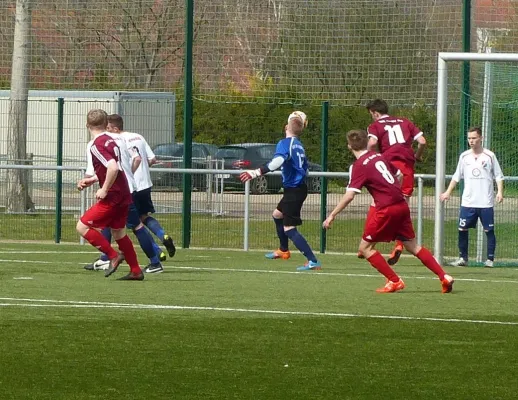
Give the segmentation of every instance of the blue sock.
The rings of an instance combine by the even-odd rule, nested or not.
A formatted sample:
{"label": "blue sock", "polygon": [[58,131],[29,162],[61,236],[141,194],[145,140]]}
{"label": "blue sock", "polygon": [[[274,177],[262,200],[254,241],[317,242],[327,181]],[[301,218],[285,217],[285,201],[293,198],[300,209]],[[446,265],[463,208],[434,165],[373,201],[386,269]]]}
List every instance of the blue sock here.
{"label": "blue sock", "polygon": [[487,241],[487,256],[488,260],[494,261],[494,255],[496,247],[496,237],[493,229],[489,231],[485,232],[486,233]]}
{"label": "blue sock", "polygon": [[274,222],[275,222],[277,234],[279,238],[280,242],[279,250],[283,251],[288,251],[289,243],[288,237],[284,230],[283,221],[283,219],[281,219],[273,218]]}
{"label": "blue sock", "polygon": [[161,252],[162,254],[162,249],[157,245],[155,241],[153,241],[153,246],[156,254],[159,255],[160,255]]}
{"label": "blue sock", "polygon": [[458,242],[459,254],[463,259],[467,261],[468,259],[468,249],[469,235],[469,231],[467,230],[459,230],[458,233]]}
{"label": "blue sock", "polygon": [[146,228],[142,226],[142,228],[137,230],[133,230],[137,238],[142,249],[146,255],[149,259],[151,263],[158,263],[159,261],[157,254],[153,245],[153,240],[150,234]]}
{"label": "blue sock", "polygon": [[157,220],[150,216],[148,216],[143,223],[148,227],[151,232],[163,242],[165,233],[163,229]]}
{"label": "blue sock", "polygon": [[[106,240],[111,243],[112,236],[111,233],[111,229],[107,227],[102,229],[101,233]],[[107,255],[103,253],[100,258],[103,261],[108,261],[109,259]]]}
{"label": "blue sock", "polygon": [[289,230],[285,232],[287,236],[291,239],[295,246],[308,260],[313,262],[317,262],[317,260],[309,245],[303,235],[300,234],[296,228]]}

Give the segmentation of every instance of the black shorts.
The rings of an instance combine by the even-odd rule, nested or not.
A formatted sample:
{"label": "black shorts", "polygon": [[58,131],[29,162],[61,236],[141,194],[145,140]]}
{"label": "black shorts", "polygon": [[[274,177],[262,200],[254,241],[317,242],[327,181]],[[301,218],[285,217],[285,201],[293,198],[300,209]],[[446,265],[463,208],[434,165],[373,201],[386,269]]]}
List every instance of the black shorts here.
{"label": "black shorts", "polygon": [[295,226],[302,225],[301,214],[301,210],[304,202],[307,197],[308,191],[306,184],[303,184],[298,187],[292,188],[284,188],[284,194],[277,206],[277,208],[283,215],[283,226]]}
{"label": "black shorts", "polygon": [[143,190],[135,192],[133,196],[134,203],[138,212],[140,216],[142,215],[146,215],[149,213],[155,213],[155,209],[151,197],[151,187]]}

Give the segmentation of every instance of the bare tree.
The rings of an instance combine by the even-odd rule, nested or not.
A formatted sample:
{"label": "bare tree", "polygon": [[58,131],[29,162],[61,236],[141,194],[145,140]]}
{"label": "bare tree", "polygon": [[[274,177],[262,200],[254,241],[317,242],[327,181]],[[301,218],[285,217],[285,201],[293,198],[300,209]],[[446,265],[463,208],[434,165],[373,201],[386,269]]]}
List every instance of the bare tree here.
{"label": "bare tree", "polygon": [[103,48],[107,58],[115,60],[116,65],[114,69],[123,75],[126,88],[149,89],[156,86],[157,75],[161,69],[173,61],[173,59],[182,60],[183,41],[182,6],[181,0],[158,1],[153,2],[138,0],[131,1],[115,0],[110,14],[111,18],[108,24],[94,27],[97,44]]}
{"label": "bare tree", "polygon": [[[29,63],[31,44],[31,0],[16,0],[16,15],[14,39],[11,82],[11,89],[9,113],[7,155],[9,163],[14,164],[23,163],[26,159],[27,109],[28,104],[29,70]],[[28,193],[28,183],[26,170],[7,170],[7,212],[24,212],[35,207]]]}

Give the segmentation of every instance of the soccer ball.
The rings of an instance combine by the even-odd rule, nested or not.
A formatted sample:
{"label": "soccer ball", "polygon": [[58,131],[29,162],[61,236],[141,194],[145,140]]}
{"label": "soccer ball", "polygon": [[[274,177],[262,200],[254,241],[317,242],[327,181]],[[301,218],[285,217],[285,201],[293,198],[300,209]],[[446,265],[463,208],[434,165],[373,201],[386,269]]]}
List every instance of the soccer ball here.
{"label": "soccer ball", "polygon": [[295,111],[291,113],[288,118],[288,123],[293,118],[298,117],[302,119],[304,128],[306,128],[308,124],[308,121],[307,116],[304,112],[300,111]]}

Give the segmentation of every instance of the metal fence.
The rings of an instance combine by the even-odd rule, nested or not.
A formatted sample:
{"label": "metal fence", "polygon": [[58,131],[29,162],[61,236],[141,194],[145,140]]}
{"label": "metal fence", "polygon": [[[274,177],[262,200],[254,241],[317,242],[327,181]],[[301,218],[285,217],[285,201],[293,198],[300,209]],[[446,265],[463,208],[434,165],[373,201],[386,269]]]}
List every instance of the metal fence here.
{"label": "metal fence", "polygon": [[[240,170],[202,169],[179,169],[163,168],[160,172],[200,174],[210,177],[205,188],[191,192],[191,218],[189,227],[184,226],[182,210],[184,194],[180,188],[154,188],[153,197],[158,219],[179,245],[184,229],[190,230],[190,247],[201,248],[222,248],[252,250],[277,248],[278,243],[271,215],[281,197],[281,193],[271,193],[263,195],[251,195],[248,184],[240,189],[223,189],[222,178],[230,175],[237,178]],[[33,183],[30,191],[34,208],[22,214],[9,213],[4,206],[8,187],[4,180],[0,185],[0,208],[2,212],[3,226],[0,230],[0,240],[59,240],[78,243],[80,239],[75,230],[77,219],[94,200],[94,189],[78,192],[73,184],[63,184],[61,202],[57,198],[56,176],[59,169],[71,180],[78,180],[84,175],[84,167],[21,166],[0,165],[0,169],[23,169],[29,171],[44,171],[49,178],[48,182]],[[323,177],[328,180],[329,191],[325,196],[319,193],[309,194],[303,209],[304,225],[300,228],[316,251],[355,253],[363,230],[364,221],[372,197],[367,193],[359,194],[355,200],[337,219],[332,229],[324,234],[321,228],[322,216],[327,214],[340,200],[348,179],[348,172],[311,172],[310,176]],[[434,247],[435,206],[434,175],[416,175],[416,192],[409,202],[418,242],[430,248]],[[511,260],[516,258],[515,247],[518,213],[518,193],[507,193],[504,203],[495,207],[495,223],[498,242],[497,257]],[[445,256],[452,259],[457,253],[457,222],[460,198],[454,195],[444,206],[444,231]],[[470,237],[470,258],[481,260],[484,256],[484,235],[480,232]],[[384,252],[391,250],[391,245],[381,243],[379,249]],[[511,177],[506,179],[517,181],[518,177]]]}

